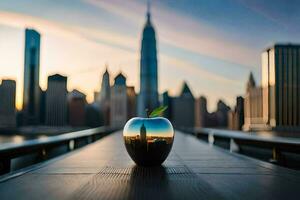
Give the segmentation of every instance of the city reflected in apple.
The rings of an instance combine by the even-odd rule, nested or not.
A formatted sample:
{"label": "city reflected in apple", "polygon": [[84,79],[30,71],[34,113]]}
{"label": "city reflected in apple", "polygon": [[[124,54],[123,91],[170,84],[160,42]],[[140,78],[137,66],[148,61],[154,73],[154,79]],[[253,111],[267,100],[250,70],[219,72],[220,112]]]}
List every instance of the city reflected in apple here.
{"label": "city reflected in apple", "polygon": [[174,130],[172,124],[166,118],[160,117],[156,117],[154,118],[133,118],[127,122],[124,128],[123,133],[124,140],[127,151],[132,159],[137,165],[144,166],[153,166],[162,164],[168,155],[171,150],[174,138]]}

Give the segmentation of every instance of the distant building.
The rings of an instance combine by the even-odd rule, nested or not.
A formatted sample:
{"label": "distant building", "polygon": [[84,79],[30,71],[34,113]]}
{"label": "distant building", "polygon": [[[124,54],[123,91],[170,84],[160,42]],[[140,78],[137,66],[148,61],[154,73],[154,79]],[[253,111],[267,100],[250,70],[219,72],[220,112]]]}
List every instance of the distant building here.
{"label": "distant building", "polygon": [[167,110],[165,110],[164,115],[164,117],[170,120],[171,122],[172,120],[172,97],[170,97],[168,91],[165,91],[162,95],[162,104],[163,106],[167,106]]}
{"label": "distant building", "polygon": [[53,126],[65,126],[67,123],[67,77],[57,74],[53,75],[48,77],[48,87],[46,93],[46,125]]}
{"label": "distant building", "polygon": [[158,99],[158,86],[157,63],[157,55],[156,42],[155,31],[152,25],[149,5],[148,4],[147,15],[147,20],[143,30],[142,43],[141,48],[140,71],[140,93],[138,99],[138,116],[146,116],[145,110],[147,109],[150,111],[154,110],[159,104]]}
{"label": "distant building", "polygon": [[207,127],[208,125],[208,114],[209,114],[207,110],[207,102],[206,97],[202,96],[198,98],[197,98],[195,102],[195,127]]}
{"label": "distant building", "polygon": [[86,119],[85,117],[86,126],[91,127],[96,127],[103,126],[104,124],[103,114],[102,116],[101,113],[100,108],[98,103],[94,102],[95,103],[89,104],[86,107]]}
{"label": "distant building", "polygon": [[68,101],[69,125],[75,127],[82,127],[86,125],[85,121],[86,115],[86,103],[87,105],[86,99],[86,95],[77,90],[74,90],[68,94]]}
{"label": "distant building", "polygon": [[194,97],[189,87],[185,81],[184,83],[181,92],[181,93],[178,97],[174,97],[172,101],[172,117],[173,125],[178,128],[187,128],[194,127],[195,108],[194,104],[195,102]]}
{"label": "distant building", "polygon": [[107,66],[106,65],[106,69],[102,77],[101,88],[99,94],[98,92],[98,97],[97,101],[102,102],[100,101],[105,101],[109,102],[110,98],[110,77]]}
{"label": "distant building", "polygon": [[136,104],[134,88],[132,87],[127,87],[126,84],[126,80],[125,76],[121,73],[116,76],[114,84],[111,89],[111,125],[113,126],[120,127],[124,125],[127,121],[130,118],[135,116],[135,110]]}
{"label": "distant building", "polygon": [[262,113],[263,123],[272,129],[285,129],[289,130],[296,129],[300,130],[300,52],[300,45],[294,45],[290,44],[284,45],[278,44],[266,50],[262,53],[262,86],[263,90],[262,99],[263,106]]}
{"label": "distant building", "polygon": [[244,98],[239,96],[236,100],[236,105],[234,109],[234,110],[228,112],[228,128],[232,130],[242,130],[242,128],[244,124]]}
{"label": "distant building", "polygon": [[2,80],[2,82],[0,85],[0,127],[4,127],[6,128],[11,127],[15,127],[16,125],[16,110],[15,106],[16,88],[16,82],[13,80]]}
{"label": "distant building", "polygon": [[98,94],[98,98],[96,98],[96,102],[98,102],[102,115],[103,115],[104,125],[108,126],[109,124],[110,126],[110,100],[111,96],[110,81],[110,76],[106,65],[106,69],[104,74],[103,74],[101,86],[100,92]]}
{"label": "distant building", "polygon": [[238,125],[239,130],[241,130],[244,124],[244,98],[242,96],[238,96],[236,99],[235,113],[236,111],[238,118],[238,120],[237,121],[239,122],[237,123]]}
{"label": "distant building", "polygon": [[40,107],[40,95],[39,78],[40,56],[40,35],[37,31],[30,29],[26,29],[25,34],[25,48],[24,79],[23,102],[23,111],[24,123],[28,125],[34,125],[40,123],[39,119]]}
{"label": "distant building", "polygon": [[228,122],[228,113],[230,109],[222,100],[219,100],[217,104],[217,110],[211,113],[207,111],[207,101],[206,97],[202,96],[195,100],[195,127],[203,128],[208,127],[218,127],[222,128],[227,127]]}
{"label": "distant building", "polygon": [[215,113],[217,124],[218,127],[223,127],[227,128],[228,124],[228,112],[230,111],[230,107],[227,105],[221,100],[219,100],[217,104],[217,109]]}
{"label": "distant building", "polygon": [[39,113],[40,120],[40,124],[45,125],[46,111],[46,91],[44,91],[40,89],[40,115]]}
{"label": "distant building", "polygon": [[266,129],[266,128],[263,122],[263,114],[262,93],[262,88],[256,85],[254,78],[252,73],[250,73],[249,80],[248,80],[246,92],[244,100],[244,125],[243,129],[246,130],[259,130]]}
{"label": "distant building", "polygon": [[126,79],[123,75],[122,73],[121,73],[117,75],[115,79],[114,84],[111,89],[111,121],[110,119],[112,127],[113,126],[120,127],[126,123],[128,114],[127,111],[127,94]]}
{"label": "distant building", "polygon": [[95,102],[99,101],[100,93],[101,92],[95,91],[94,90],[93,99],[94,97],[94,102]]}
{"label": "distant building", "polygon": [[136,112],[137,104],[136,95],[135,90],[133,86],[127,86],[127,100],[128,98],[127,105],[128,105],[127,107],[127,111],[128,117],[127,115],[127,120],[137,116],[137,110]]}

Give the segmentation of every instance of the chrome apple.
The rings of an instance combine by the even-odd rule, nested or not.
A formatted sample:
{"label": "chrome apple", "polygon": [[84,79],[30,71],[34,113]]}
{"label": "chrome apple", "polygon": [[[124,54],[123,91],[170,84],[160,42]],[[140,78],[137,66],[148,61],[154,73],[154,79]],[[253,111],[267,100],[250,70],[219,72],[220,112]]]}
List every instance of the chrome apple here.
{"label": "chrome apple", "polygon": [[126,124],[123,130],[123,136],[126,148],[128,153],[132,159],[137,165],[144,166],[151,166],[160,165],[164,162],[168,155],[171,150],[174,138],[174,130],[172,125],[168,119],[162,117],[146,118],[140,118],[136,117],[129,120]]}

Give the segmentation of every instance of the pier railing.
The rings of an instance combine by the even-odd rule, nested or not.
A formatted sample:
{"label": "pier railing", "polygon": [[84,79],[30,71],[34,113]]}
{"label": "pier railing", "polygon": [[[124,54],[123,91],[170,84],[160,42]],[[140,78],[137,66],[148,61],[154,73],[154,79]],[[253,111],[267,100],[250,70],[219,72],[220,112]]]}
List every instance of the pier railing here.
{"label": "pier railing", "polygon": [[9,143],[0,145],[0,175],[38,162],[43,161],[73,150],[93,142],[114,131],[118,128],[102,127],[97,128],[89,129],[74,132],[66,133],[61,135],[53,136],[25,141],[21,143]]}
{"label": "pier railing", "polygon": [[292,167],[299,168],[300,166],[300,138],[283,137],[275,136],[269,137],[246,132],[240,131],[225,130],[221,129],[205,128],[195,128],[191,129],[184,129],[184,131],[194,134],[200,139],[207,141],[210,145],[214,145],[230,150],[231,152],[235,152],[259,158],[283,165],[292,165]]}

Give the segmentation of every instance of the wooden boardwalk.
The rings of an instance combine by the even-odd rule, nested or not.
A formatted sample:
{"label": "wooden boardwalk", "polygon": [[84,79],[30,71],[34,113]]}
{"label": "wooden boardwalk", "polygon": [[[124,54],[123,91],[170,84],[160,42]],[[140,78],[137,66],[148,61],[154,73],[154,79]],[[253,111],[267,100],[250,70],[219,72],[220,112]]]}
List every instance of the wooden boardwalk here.
{"label": "wooden boardwalk", "polygon": [[222,199],[300,199],[300,172],[283,168],[225,151],[216,147],[212,147],[190,135],[186,135],[180,132],[176,132],[175,141],[173,148],[168,158],[161,167],[151,168],[144,168],[136,167],[127,154],[123,142],[121,132],[116,132],[94,143],[53,160],[33,167],[28,172],[0,181],[0,200],[25,199],[108,199],[211,199],[217,200]]}

